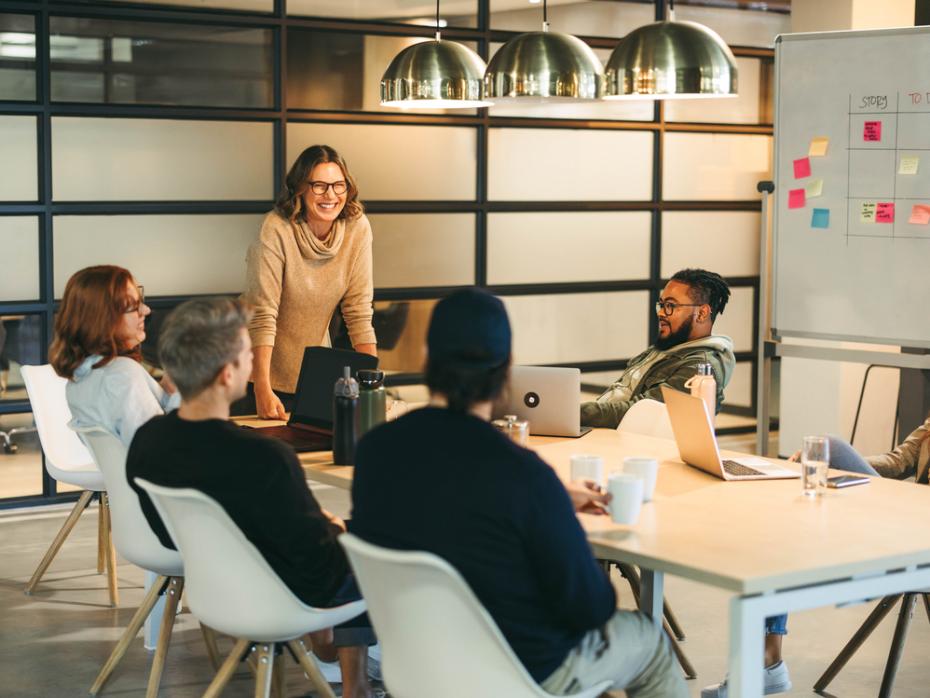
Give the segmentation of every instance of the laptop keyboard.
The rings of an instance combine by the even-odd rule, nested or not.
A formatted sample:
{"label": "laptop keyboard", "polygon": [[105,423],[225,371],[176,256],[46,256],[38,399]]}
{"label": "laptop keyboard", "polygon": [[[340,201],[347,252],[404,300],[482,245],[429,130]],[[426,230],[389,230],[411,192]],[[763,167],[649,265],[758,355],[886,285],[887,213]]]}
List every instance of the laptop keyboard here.
{"label": "laptop keyboard", "polygon": [[754,476],[765,475],[760,471],[744,465],[735,461],[729,460],[723,460],[722,463],[724,471],[729,475],[734,476]]}

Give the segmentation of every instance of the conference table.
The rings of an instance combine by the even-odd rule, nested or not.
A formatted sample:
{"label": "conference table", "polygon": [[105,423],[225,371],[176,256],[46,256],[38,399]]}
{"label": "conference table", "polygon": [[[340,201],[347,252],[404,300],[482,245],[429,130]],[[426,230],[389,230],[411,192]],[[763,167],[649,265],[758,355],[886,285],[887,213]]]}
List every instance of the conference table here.
{"label": "conference table", "polygon": [[[681,463],[675,441],[597,428],[579,439],[531,437],[529,445],[568,482],[570,456],[583,453],[603,455],[607,474],[621,470],[625,456],[654,456],[660,464],[654,501],[644,504],[639,521],[631,526],[614,524],[608,516],[579,515],[597,558],[638,565],[642,575],[641,609],[660,625],[662,621],[664,575],[672,574],[732,593],[729,609],[729,684],[731,696],[756,698],[762,694],[764,619],[768,616],[829,605],[846,604],[930,587],[930,540],[919,533],[930,504],[930,488],[874,477],[867,485],[828,491],[820,497],[804,497],[798,479],[728,482]],[[329,451],[299,455],[308,480],[349,490],[354,468],[334,465]],[[723,450],[722,457],[736,458],[747,455]]]}

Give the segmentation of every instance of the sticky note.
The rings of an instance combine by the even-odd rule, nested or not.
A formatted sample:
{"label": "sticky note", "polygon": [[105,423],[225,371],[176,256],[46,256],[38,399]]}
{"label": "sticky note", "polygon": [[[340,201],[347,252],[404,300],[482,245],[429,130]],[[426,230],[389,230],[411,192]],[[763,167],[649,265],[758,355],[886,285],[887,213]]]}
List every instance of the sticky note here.
{"label": "sticky note", "polygon": [[806,202],[804,189],[795,189],[789,191],[788,205],[789,209],[802,208],[804,207]]}
{"label": "sticky note", "polygon": [[814,179],[805,187],[806,198],[812,198],[821,196],[823,188],[823,179]]}
{"label": "sticky note", "polygon": [[828,149],[829,141],[828,137],[819,136],[812,139],[809,148],[809,157],[822,157],[826,155]]}
{"label": "sticky note", "polygon": [[913,206],[910,217],[908,222],[911,224],[920,225],[927,225],[930,221],[930,205],[917,204]]}
{"label": "sticky note", "polygon": [[877,223],[893,223],[894,221],[895,204],[890,202],[881,202],[877,204],[875,219]]}
{"label": "sticky note", "polygon": [[811,174],[811,165],[808,157],[793,160],[794,175],[795,179],[809,177]]}
{"label": "sticky note", "polygon": [[864,123],[863,136],[863,140],[867,142],[876,142],[881,141],[882,129],[882,121],[867,121]]}
{"label": "sticky note", "polygon": [[915,156],[902,156],[900,160],[898,174],[905,175],[916,175],[919,167],[919,157]]}
{"label": "sticky note", "polygon": [[812,212],[811,228],[822,228],[824,229],[829,228],[829,223],[830,213],[829,209],[819,208],[814,208]]}
{"label": "sticky note", "polygon": [[861,204],[860,215],[860,221],[863,223],[875,223],[876,219],[876,204],[873,202],[864,202]]}

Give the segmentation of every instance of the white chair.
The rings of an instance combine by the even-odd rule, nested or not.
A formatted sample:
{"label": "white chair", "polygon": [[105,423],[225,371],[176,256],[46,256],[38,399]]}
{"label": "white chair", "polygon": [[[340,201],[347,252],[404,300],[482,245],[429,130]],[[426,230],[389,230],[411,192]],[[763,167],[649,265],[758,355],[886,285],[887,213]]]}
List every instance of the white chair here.
{"label": "white chair", "polygon": [[66,400],[65,388],[67,380],[58,376],[49,364],[38,366],[22,366],[21,370],[45,458],[45,466],[50,476],[59,482],[83,488],[83,492],[25,588],[26,595],[32,594],[57,553],[95,494],[99,492],[98,545],[97,571],[102,574],[105,566],[108,576],[108,587],[111,605],[118,605],[118,592],[115,559],[111,534],[106,490],[103,477],[89,453],[78,437],[68,426],[72,416]]}
{"label": "white chair", "polygon": [[[350,533],[339,538],[347,551],[382,646],[382,671],[390,694],[402,698],[472,698],[476,696],[506,696],[510,698],[549,698],[549,694],[536,683],[516,657],[491,617],[456,570],[432,553],[389,550],[365,542]],[[573,694],[573,698],[593,698],[610,689],[612,682],[606,681],[585,691]]]}
{"label": "white chair", "polygon": [[256,697],[268,696],[275,677],[278,695],[284,696],[284,672],[278,660],[285,645],[323,697],[334,698],[334,694],[300,638],[305,634],[334,626],[365,612],[365,602],[361,600],[328,609],[310,607],[300,601],[273,570],[262,555],[215,500],[195,489],[163,487],[137,477],[135,482],[148,492],[165,525],[184,557],[187,583],[187,604],[199,620],[218,631],[238,638],[233,649],[204,694],[204,698],[213,698],[221,693],[241,660],[256,649]]}
{"label": "white chair", "polygon": [[617,428],[617,432],[624,432],[669,439],[674,438],[667,407],[663,402],[646,398],[635,402],[626,413]]}
{"label": "white chair", "polygon": [[[143,569],[159,575],[146,594],[142,603],[96,679],[89,692],[94,696],[102,689],[161,596],[167,594],[161,626],[146,693],[147,698],[153,698],[157,695],[178,606],[184,586],[184,570],[180,553],[163,546],[149,525],[140,505],[138,496],[128,483],[125,470],[127,449],[119,439],[99,426],[76,430],[102,473],[110,496],[111,511],[115,523],[114,536],[116,548],[125,559]],[[204,633],[212,660],[216,655],[212,635],[205,629]]]}

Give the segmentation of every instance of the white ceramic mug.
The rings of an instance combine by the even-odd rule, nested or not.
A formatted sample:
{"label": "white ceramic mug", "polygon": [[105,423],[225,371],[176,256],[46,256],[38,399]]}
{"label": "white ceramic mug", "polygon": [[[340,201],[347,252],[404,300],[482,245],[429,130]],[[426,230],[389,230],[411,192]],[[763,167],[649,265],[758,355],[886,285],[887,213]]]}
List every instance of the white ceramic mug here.
{"label": "white ceramic mug", "polygon": [[570,459],[570,478],[572,482],[577,481],[592,480],[599,486],[603,486],[604,480],[604,462],[602,457],[597,455],[579,454],[581,455],[572,455]]}
{"label": "white ceramic mug", "polygon": [[657,481],[658,467],[658,460],[648,457],[626,457],[623,462],[623,472],[637,476],[642,478],[644,484],[643,497],[644,502],[652,501]]}
{"label": "white ceramic mug", "polygon": [[636,523],[639,517],[643,499],[643,478],[627,473],[615,473],[608,478],[607,488],[611,498],[609,508],[612,519],[614,523],[631,525]]}

